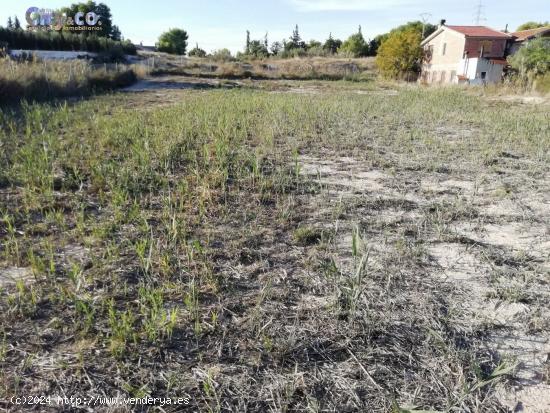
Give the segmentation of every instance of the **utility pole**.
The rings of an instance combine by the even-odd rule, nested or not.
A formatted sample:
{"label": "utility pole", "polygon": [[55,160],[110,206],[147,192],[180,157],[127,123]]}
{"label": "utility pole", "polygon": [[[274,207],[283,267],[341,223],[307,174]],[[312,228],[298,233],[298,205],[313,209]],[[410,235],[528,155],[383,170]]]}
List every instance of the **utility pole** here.
{"label": "utility pole", "polygon": [[474,21],[476,25],[480,25],[482,21],[486,21],[486,19],[484,13],[485,6],[483,5],[482,0],[480,0],[476,8],[474,19]]}
{"label": "utility pole", "polygon": [[421,13],[420,16],[422,20],[423,25],[422,28],[422,39],[426,38],[425,37],[425,28],[426,24],[432,16],[430,13],[428,13],[424,12],[426,13]]}

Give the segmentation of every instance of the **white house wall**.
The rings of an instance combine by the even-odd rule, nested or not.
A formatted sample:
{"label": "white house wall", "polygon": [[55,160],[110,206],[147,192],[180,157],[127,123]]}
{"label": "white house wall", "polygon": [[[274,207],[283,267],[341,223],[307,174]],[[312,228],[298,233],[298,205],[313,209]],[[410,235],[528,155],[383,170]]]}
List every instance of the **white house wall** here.
{"label": "white house wall", "polygon": [[[470,84],[499,83],[502,79],[503,69],[504,65],[492,62],[488,59],[473,58],[469,59],[461,59],[460,64],[459,62],[457,73],[464,76],[468,79]],[[481,73],[486,71],[486,76],[484,80],[482,78]]]}
{"label": "white house wall", "polygon": [[441,31],[423,45],[424,49],[433,48],[433,53],[429,62],[425,62],[422,66],[422,81],[429,83],[443,83],[456,82],[457,66],[456,62],[461,59],[465,44],[465,37],[461,34],[442,26]]}

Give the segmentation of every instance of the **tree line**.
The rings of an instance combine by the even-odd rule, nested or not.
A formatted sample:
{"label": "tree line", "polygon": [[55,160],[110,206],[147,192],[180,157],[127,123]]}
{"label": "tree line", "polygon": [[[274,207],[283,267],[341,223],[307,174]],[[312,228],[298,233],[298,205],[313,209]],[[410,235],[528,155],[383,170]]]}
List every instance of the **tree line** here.
{"label": "tree line", "polygon": [[112,15],[109,7],[103,3],[97,3],[93,0],[81,3],[75,3],[60,9],[57,12],[66,16],[74,17],[78,12],[92,12],[101,17],[101,30],[93,31],[75,31],[76,22],[69,20],[58,30],[31,30],[31,27],[23,28],[17,16],[9,17],[5,27],[0,26],[0,48],[36,50],[76,51],[101,52],[118,51],[125,54],[136,55],[136,48],[129,40],[121,41],[122,37],[120,30],[113,22]]}
{"label": "tree line", "polygon": [[[246,41],[242,52],[238,52],[235,57],[239,59],[246,58],[258,58],[279,57],[283,58],[313,56],[324,56],[341,55],[347,57],[359,57],[376,56],[381,45],[392,36],[401,33],[411,31],[425,38],[435,31],[437,27],[432,24],[425,24],[419,21],[414,21],[400,26],[387,33],[379,35],[369,40],[365,39],[361,27],[344,41],[333,37],[331,32],[324,42],[313,40],[306,42],[302,38],[297,24],[290,37],[281,41],[268,42],[268,32],[262,39],[251,39],[250,31],[246,30]],[[187,51],[188,33],[182,29],[172,29],[162,34],[157,45],[158,51],[184,55]],[[209,54],[197,44],[194,48],[189,50],[188,55],[196,57],[217,56],[231,58],[231,52],[227,49],[222,49]]]}
{"label": "tree line", "polygon": [[431,24],[424,24],[419,21],[414,21],[398,27],[387,33],[379,35],[367,41],[363,34],[361,25],[357,31],[351,35],[344,41],[333,37],[331,32],[324,42],[313,40],[306,42],[301,37],[298,25],[296,25],[290,37],[281,41],[274,41],[269,47],[267,35],[261,40],[251,40],[249,30],[246,34],[246,42],[244,50],[241,54],[244,57],[250,57],[263,58],[273,56],[285,58],[292,57],[342,55],[348,57],[361,57],[376,56],[381,45],[385,41],[393,34],[410,30],[414,31],[426,37],[435,31],[437,27]]}
{"label": "tree line", "polygon": [[76,34],[61,32],[36,32],[20,30],[11,30],[6,28],[0,27],[0,49],[3,43],[8,49],[42,50],[63,51],[84,51],[97,53],[118,50],[130,55],[134,55],[137,53],[136,48],[130,41],[117,41],[104,37],[93,35],[84,36],[80,34]]}

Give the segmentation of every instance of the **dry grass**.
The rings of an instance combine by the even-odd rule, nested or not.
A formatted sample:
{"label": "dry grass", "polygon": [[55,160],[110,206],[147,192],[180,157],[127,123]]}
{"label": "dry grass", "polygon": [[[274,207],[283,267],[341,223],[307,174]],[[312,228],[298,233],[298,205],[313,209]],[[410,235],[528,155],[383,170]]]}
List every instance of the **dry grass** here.
{"label": "dry grass", "polygon": [[152,74],[177,74],[190,76],[209,77],[232,79],[252,78],[257,79],[322,80],[343,80],[358,81],[373,80],[375,75],[373,58],[356,59],[334,58],[309,58],[253,60],[249,62],[219,62],[198,58],[177,58],[155,53],[154,63],[156,68]]}
{"label": "dry grass", "polygon": [[[179,90],[167,106],[162,91],[104,96],[70,106],[31,105],[21,113],[0,112],[0,199],[1,275],[5,275],[0,300],[0,401],[18,395],[116,396],[189,397],[191,411],[356,412],[401,412],[419,410],[478,412],[506,411],[493,389],[511,377],[514,364],[487,339],[504,328],[484,319],[481,323],[468,305],[474,290],[441,276],[447,251],[462,251],[483,263],[485,282],[505,299],[529,298],[533,310],[546,314],[544,257],[535,247],[521,253],[496,241],[492,225],[542,225],[549,212],[536,202],[548,186],[550,142],[547,112],[543,107],[489,103],[458,89],[384,88],[355,90],[356,83],[322,82],[316,93],[274,93],[263,90]],[[488,207],[505,199],[523,204],[523,216],[489,211]],[[530,328],[531,333],[545,336],[550,328],[542,315],[538,321],[505,328]],[[520,293],[501,289],[505,276],[517,280]],[[485,228],[480,234],[462,225]],[[9,410],[25,410],[3,402]],[[96,405],[93,411],[113,411]]]}
{"label": "dry grass", "polygon": [[0,59],[0,104],[20,102],[22,100],[35,100],[39,101],[74,96],[86,96],[95,92],[111,90],[130,85],[138,79],[134,70],[122,65],[102,65],[97,68],[85,61],[13,61],[8,58]]}

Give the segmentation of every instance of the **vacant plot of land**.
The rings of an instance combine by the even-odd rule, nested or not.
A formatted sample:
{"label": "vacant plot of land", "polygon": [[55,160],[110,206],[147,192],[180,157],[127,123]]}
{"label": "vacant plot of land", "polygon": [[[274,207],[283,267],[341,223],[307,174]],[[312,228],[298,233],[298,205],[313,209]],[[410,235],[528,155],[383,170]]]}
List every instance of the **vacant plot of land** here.
{"label": "vacant plot of land", "polygon": [[[242,82],[223,88],[182,86],[174,79],[123,93],[59,107],[40,105],[0,114],[0,155],[0,407],[12,410],[29,410],[9,403],[11,396],[189,397],[188,411],[369,412],[429,410],[477,412],[548,411],[550,378],[549,350],[550,143],[548,106],[484,100],[457,89],[384,88],[378,85],[337,82]],[[35,411],[60,411],[58,406],[34,406]],[[163,411],[181,411],[183,407],[163,406]],[[94,406],[93,411],[113,411],[112,407]],[[118,411],[134,411],[136,406],[121,406]]]}
{"label": "vacant plot of land", "polygon": [[247,78],[264,79],[288,79],[303,80],[310,79],[361,81],[372,80],[376,77],[374,58],[317,58],[267,59],[247,61],[220,60],[216,61],[208,58],[183,58],[171,56],[163,53],[145,53],[146,60],[142,58],[141,63],[151,68],[153,74],[161,74],[184,75],[205,78],[230,79],[243,79]]}

